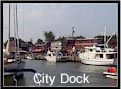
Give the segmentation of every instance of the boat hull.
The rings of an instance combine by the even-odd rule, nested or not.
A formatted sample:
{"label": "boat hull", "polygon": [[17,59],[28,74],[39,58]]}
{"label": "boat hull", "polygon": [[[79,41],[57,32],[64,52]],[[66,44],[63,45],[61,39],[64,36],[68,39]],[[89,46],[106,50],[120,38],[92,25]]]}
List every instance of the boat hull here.
{"label": "boat hull", "polygon": [[81,62],[85,64],[96,65],[113,65],[113,63],[114,59],[81,59]]}
{"label": "boat hull", "polygon": [[46,60],[52,62],[62,62],[66,61],[66,59],[60,51],[56,51],[54,52],[48,51],[46,56],[45,57]]}
{"label": "boat hull", "polygon": [[52,62],[65,62],[67,60],[65,58],[61,58],[51,57],[45,57],[47,61]]}
{"label": "boat hull", "polygon": [[29,56],[25,57],[30,60],[34,59],[34,57]]}
{"label": "boat hull", "polygon": [[118,76],[106,75],[107,78],[116,79],[118,79]]}
{"label": "boat hull", "polygon": [[[15,62],[4,64],[4,69],[24,69],[25,65],[25,63],[26,62],[22,61],[19,63]],[[23,72],[18,72],[14,73],[16,78],[20,78],[23,77]]]}
{"label": "boat hull", "polygon": [[108,75],[117,76],[117,73],[114,73],[106,72],[101,73],[104,75]]}

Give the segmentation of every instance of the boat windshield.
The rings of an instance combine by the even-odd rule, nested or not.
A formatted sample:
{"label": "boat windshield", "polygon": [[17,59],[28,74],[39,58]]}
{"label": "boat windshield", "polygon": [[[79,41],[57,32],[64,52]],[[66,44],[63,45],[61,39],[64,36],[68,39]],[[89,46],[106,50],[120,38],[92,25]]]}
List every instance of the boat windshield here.
{"label": "boat windshield", "polygon": [[100,47],[102,49],[106,48],[105,47],[105,45],[103,44],[99,44],[97,45],[96,46],[96,47]]}
{"label": "boat windshield", "polygon": [[107,59],[113,59],[114,58],[114,54],[106,54]]}
{"label": "boat windshield", "polygon": [[53,52],[53,56],[62,56],[62,53],[60,52]]}

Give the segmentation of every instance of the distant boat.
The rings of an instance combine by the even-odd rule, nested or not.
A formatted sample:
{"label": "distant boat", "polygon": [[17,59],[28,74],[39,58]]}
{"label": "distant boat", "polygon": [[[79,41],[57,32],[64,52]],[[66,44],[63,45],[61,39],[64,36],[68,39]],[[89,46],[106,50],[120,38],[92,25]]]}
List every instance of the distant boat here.
{"label": "distant boat", "polygon": [[30,60],[35,59],[33,55],[31,54],[29,54],[26,58]]}
{"label": "distant boat", "polygon": [[116,73],[105,72],[101,73],[106,76],[105,77],[113,79],[118,79],[118,74]]}
{"label": "distant boat", "polygon": [[118,76],[106,75],[107,78],[116,79],[118,79]]}
{"label": "distant boat", "polygon": [[58,51],[48,51],[45,57],[47,61],[52,62],[62,62],[66,61],[66,59],[63,55],[62,52]]}
{"label": "distant boat", "polygon": [[101,73],[104,75],[108,75],[117,76],[117,73],[114,73],[106,72]]}

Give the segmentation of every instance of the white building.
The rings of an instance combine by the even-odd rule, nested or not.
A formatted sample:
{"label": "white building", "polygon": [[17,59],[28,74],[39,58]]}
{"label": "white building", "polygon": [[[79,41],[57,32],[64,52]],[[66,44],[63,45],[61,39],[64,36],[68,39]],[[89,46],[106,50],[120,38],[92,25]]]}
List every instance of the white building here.
{"label": "white building", "polygon": [[62,42],[60,41],[53,41],[55,42],[51,42],[51,50],[54,51],[58,51],[62,50]]}

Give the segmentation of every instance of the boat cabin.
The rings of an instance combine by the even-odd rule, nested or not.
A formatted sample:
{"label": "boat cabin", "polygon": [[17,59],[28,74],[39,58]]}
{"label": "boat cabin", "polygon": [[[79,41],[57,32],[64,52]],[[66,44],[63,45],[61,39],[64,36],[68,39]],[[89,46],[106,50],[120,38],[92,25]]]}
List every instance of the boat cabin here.
{"label": "boat cabin", "polygon": [[102,47],[98,46],[95,46],[91,47],[85,47],[85,57],[86,55],[89,60],[90,58],[93,59],[112,59],[117,58],[117,53],[114,49],[110,48],[105,48],[103,45]]}
{"label": "boat cabin", "polygon": [[47,56],[53,57],[51,56],[56,56],[60,57],[64,55],[60,52],[58,51],[59,52],[49,51],[47,52]]}

